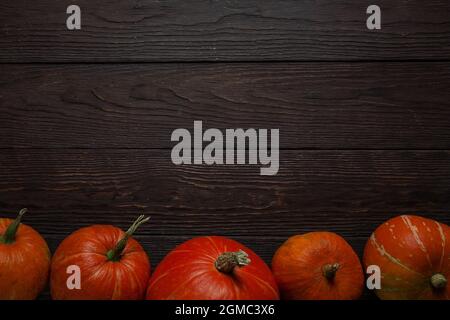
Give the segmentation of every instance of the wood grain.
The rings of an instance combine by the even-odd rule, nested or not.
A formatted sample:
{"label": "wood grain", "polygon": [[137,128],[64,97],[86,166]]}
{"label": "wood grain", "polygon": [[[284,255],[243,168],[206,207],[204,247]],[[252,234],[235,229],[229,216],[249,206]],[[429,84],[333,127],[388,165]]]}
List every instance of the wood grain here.
{"label": "wood grain", "polygon": [[[449,19],[450,3],[446,0],[403,0],[399,1],[379,0],[375,3],[382,8],[382,30],[371,31],[366,28],[366,9],[374,1],[364,0],[312,1],[280,0],[212,1],[201,0],[187,1],[174,0],[162,1],[118,0],[66,0],[62,1],[42,0],[31,3],[26,0],[0,2],[0,62],[51,62],[196,61],[339,60],[365,60],[450,59],[450,24]],[[69,32],[66,27],[66,8],[71,4],[78,4],[82,11],[82,30]]]}
{"label": "wood grain", "polygon": [[0,148],[170,148],[175,144],[170,141],[171,132],[178,127],[192,129],[194,120],[204,120],[204,128],[279,128],[281,149],[450,149],[450,63],[295,63],[211,64],[67,65],[3,65],[0,77]]}
{"label": "wood grain", "polygon": [[11,216],[21,207],[28,207],[31,213],[27,218],[28,222],[46,234],[65,235],[82,226],[97,223],[126,225],[138,214],[144,213],[152,216],[152,222],[141,229],[140,235],[177,235],[226,234],[235,236],[280,237],[316,230],[331,230],[350,237],[368,237],[376,226],[390,217],[404,213],[421,214],[448,223],[450,219],[449,183],[450,179],[450,151],[300,151],[286,150],[281,153],[281,168],[277,176],[260,176],[258,166],[176,166],[171,164],[169,150],[11,150],[0,155],[0,207]]}
{"label": "wood grain", "polygon": [[[450,2],[445,0],[379,0],[376,4],[382,8],[382,30],[366,30],[366,9],[373,1],[275,0],[216,1],[90,0],[36,1],[0,1],[0,217],[13,217],[20,207],[30,208],[25,220],[45,237],[53,252],[63,239],[78,228],[94,224],[111,224],[126,229],[137,214],[151,215],[151,221],[140,229],[136,237],[150,253],[153,269],[172,248],[191,237],[216,234],[232,237],[250,247],[269,264],[277,247],[291,235],[320,230],[334,231],[345,237],[360,256],[369,235],[383,221],[400,214],[418,214],[450,224],[450,197]],[[205,128],[280,128],[280,170],[277,176],[259,176],[259,166],[175,166],[170,161],[171,133],[176,128],[192,128],[194,120],[203,120]],[[68,4],[78,4],[82,10],[82,31],[67,31],[65,22]],[[40,298],[49,299],[48,290]],[[364,298],[374,298],[367,290]]]}

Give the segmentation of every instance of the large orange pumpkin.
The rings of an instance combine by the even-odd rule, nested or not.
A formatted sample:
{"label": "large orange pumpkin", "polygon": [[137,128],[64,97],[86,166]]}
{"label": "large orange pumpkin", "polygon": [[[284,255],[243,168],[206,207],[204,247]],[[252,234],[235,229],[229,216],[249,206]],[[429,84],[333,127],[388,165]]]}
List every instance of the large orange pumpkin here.
{"label": "large orange pumpkin", "polygon": [[430,219],[411,215],[403,215],[391,219],[379,226],[371,236],[365,247],[364,258],[364,266],[375,265],[379,266],[381,273],[381,289],[375,291],[381,299],[450,299],[450,286],[448,282],[450,278],[450,227]]}
{"label": "large orange pumpkin", "polygon": [[358,257],[349,244],[337,234],[329,232],[313,232],[302,235],[297,235],[290,238],[276,251],[272,263],[272,269],[283,299],[294,300],[345,300],[358,299],[362,294],[364,283],[364,277],[362,267]]}
{"label": "large orange pumpkin", "polygon": [[22,209],[15,220],[7,219],[0,219],[0,300],[28,300],[35,299],[38,295],[45,287],[47,283],[50,266],[50,252],[44,239],[32,228],[21,223],[22,216],[26,213],[26,209]]}
{"label": "large orange pumpkin", "polygon": [[[131,237],[139,226],[148,220],[141,215],[125,233],[119,228],[109,225],[96,225],[80,229],[69,236],[59,246],[53,258],[51,268],[51,294],[53,299],[62,300],[131,300],[144,299],[150,273],[150,263],[146,253],[138,242]],[[78,266],[81,276],[81,288],[68,288],[67,281],[69,276],[68,271],[69,266]]]}
{"label": "large orange pumpkin", "polygon": [[152,276],[147,293],[147,299],[158,300],[273,300],[279,299],[278,289],[270,269],[252,250],[233,240],[223,237],[211,236],[209,237],[201,237],[192,239],[180,245],[167,255],[158,266]]}

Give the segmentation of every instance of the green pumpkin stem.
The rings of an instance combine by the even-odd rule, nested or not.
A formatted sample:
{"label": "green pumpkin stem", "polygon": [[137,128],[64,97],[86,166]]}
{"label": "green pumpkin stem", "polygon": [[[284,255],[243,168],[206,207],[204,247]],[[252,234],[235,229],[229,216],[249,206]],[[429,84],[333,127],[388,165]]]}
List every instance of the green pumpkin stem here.
{"label": "green pumpkin stem", "polygon": [[9,225],[4,234],[2,238],[0,235],[0,242],[1,242],[5,244],[9,244],[14,243],[16,236],[17,231],[21,223],[22,216],[27,212],[27,208],[22,208],[24,209],[21,209],[18,215],[14,221]]}
{"label": "green pumpkin stem", "polygon": [[147,219],[144,215],[140,215],[134,222],[126,232],[123,238],[117,243],[115,248],[108,251],[106,255],[108,259],[109,260],[114,262],[119,261],[128,241],[128,240],[142,224],[146,223],[150,218],[148,216]]}
{"label": "green pumpkin stem", "polygon": [[230,274],[232,273],[235,267],[240,267],[248,265],[252,261],[248,258],[248,254],[242,250],[235,252],[225,252],[220,255],[215,262],[215,266],[217,270],[223,273]]}

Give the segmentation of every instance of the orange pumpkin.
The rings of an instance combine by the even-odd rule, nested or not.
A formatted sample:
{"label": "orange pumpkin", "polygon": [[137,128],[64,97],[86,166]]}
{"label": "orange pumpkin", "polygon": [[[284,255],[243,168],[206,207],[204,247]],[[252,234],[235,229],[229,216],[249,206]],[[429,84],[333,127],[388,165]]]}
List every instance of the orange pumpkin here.
{"label": "orange pumpkin", "polygon": [[365,247],[364,256],[364,266],[377,265],[381,271],[381,289],[375,291],[380,299],[450,299],[450,286],[448,282],[450,278],[450,227],[433,220],[413,215],[403,215],[391,219],[379,226],[371,236]]}
{"label": "orange pumpkin", "polygon": [[272,263],[272,269],[283,299],[292,300],[345,300],[358,299],[362,294],[364,283],[364,277],[362,267],[358,257],[349,244],[337,234],[329,232],[313,232],[302,235],[297,235],[290,238],[276,251]]}
{"label": "orange pumpkin", "polygon": [[271,271],[261,258],[248,248],[231,239],[219,236],[208,236],[195,238],[187,241],[177,247],[166,256],[156,269],[150,281],[147,293],[147,300],[275,300],[279,299],[278,289]]}
{"label": "orange pumpkin", "polygon": [[50,251],[44,239],[32,228],[21,223],[22,216],[26,213],[26,209],[22,209],[15,220],[7,219],[0,219],[0,300],[28,300],[35,299],[38,295],[45,287],[47,283],[50,266]]}
{"label": "orange pumpkin", "polygon": [[[96,225],[80,229],[69,236],[59,246],[53,258],[51,268],[51,294],[53,299],[60,300],[138,300],[144,298],[150,274],[150,264],[148,256],[140,244],[131,237],[140,225],[148,220],[141,215],[126,232],[116,227],[109,225]],[[78,266],[80,273],[80,288],[68,288],[67,281],[69,276],[67,269],[71,266]]]}

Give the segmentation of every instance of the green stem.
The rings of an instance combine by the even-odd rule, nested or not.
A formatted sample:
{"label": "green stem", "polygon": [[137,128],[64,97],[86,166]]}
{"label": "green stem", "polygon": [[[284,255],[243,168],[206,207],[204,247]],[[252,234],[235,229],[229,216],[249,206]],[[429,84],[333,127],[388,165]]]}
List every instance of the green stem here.
{"label": "green stem", "polygon": [[145,218],[145,215],[140,215],[126,232],[123,238],[117,243],[115,248],[108,251],[106,255],[108,259],[109,260],[114,262],[119,261],[128,241],[128,240],[134,233],[139,227],[141,225],[146,222],[150,219],[149,217]]}
{"label": "green stem", "polygon": [[248,254],[242,250],[237,251],[239,252],[225,252],[220,255],[215,262],[215,266],[217,270],[223,273],[231,274],[236,266],[240,267],[248,265],[252,261],[248,258]]}
{"label": "green stem", "polygon": [[21,209],[16,219],[9,225],[4,234],[2,238],[0,235],[0,242],[4,243],[5,244],[10,244],[14,242],[16,237],[17,230],[21,223],[22,216],[27,212],[27,208],[22,208],[24,209]]}
{"label": "green stem", "polygon": [[333,280],[336,274],[336,273],[340,267],[339,263],[335,263],[333,264],[327,264],[323,266],[322,271],[323,276],[330,281]]}

